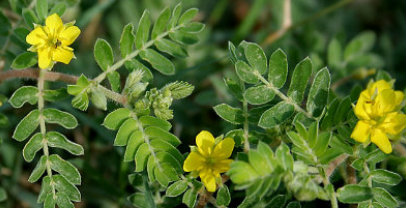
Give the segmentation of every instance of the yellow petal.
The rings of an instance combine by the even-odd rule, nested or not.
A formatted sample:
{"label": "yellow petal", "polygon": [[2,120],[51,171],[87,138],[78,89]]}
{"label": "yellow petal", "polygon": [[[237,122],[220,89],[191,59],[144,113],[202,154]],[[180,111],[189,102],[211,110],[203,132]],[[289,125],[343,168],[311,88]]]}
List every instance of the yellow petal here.
{"label": "yellow petal", "polygon": [[369,84],[367,88],[370,95],[371,96],[373,96],[376,92],[379,93],[382,91],[387,89],[391,89],[392,87],[390,83],[384,80],[379,80],[379,81],[372,83]]}
{"label": "yellow petal", "polygon": [[366,141],[367,141],[368,137],[369,138],[371,126],[365,121],[362,120],[358,121],[351,135],[351,139],[352,138],[357,141],[362,143]]}
{"label": "yellow petal", "polygon": [[61,44],[67,46],[72,44],[79,35],[80,33],[80,29],[78,27],[74,26],[68,26],[70,27],[66,27],[59,35],[59,40],[63,43]]}
{"label": "yellow petal", "polygon": [[216,190],[216,179],[214,175],[209,171],[211,170],[203,170],[205,171],[201,171],[200,176],[202,181],[206,188],[208,192],[215,192]]}
{"label": "yellow petal", "polygon": [[52,61],[52,52],[51,48],[47,47],[43,47],[45,48],[38,49],[38,64],[41,69],[45,69],[49,67],[51,65]]}
{"label": "yellow petal", "polygon": [[401,104],[404,98],[404,93],[400,91],[395,91],[396,99],[395,99],[396,101],[395,102],[397,106]]}
{"label": "yellow petal", "polygon": [[387,113],[392,112],[397,107],[396,102],[396,95],[394,90],[390,89],[386,89],[380,92],[379,92],[372,107],[372,113],[377,116],[383,116]]}
{"label": "yellow petal", "polygon": [[199,151],[202,155],[207,156],[211,154],[214,144],[214,138],[212,134],[210,132],[206,131],[201,131],[196,137],[196,143]]}
{"label": "yellow petal", "polygon": [[369,114],[371,106],[367,91],[363,91],[360,95],[360,96],[355,107],[354,112],[358,118],[363,119],[369,119]]}
{"label": "yellow petal", "polygon": [[194,171],[200,169],[204,166],[204,160],[205,160],[199,153],[195,152],[191,152],[188,156],[184,162],[183,167],[183,168],[185,172],[189,172]]}
{"label": "yellow petal", "polygon": [[226,159],[224,160],[216,161],[216,162],[213,167],[214,170],[212,171],[216,174],[227,172],[230,168],[230,164],[234,161],[230,159]]}
{"label": "yellow petal", "polygon": [[40,45],[44,44],[47,40],[47,35],[43,29],[42,26],[38,26],[33,30],[26,36],[26,42],[30,44],[31,45]]}
{"label": "yellow petal", "polygon": [[387,136],[382,130],[378,129],[374,129],[371,134],[371,141],[379,147],[384,153],[388,154],[392,152],[392,147],[390,142]]}
{"label": "yellow petal", "polygon": [[212,157],[216,159],[225,159],[230,157],[232,153],[235,143],[233,139],[231,138],[225,138],[225,139],[219,142],[215,147],[213,152]]}
{"label": "yellow petal", "polygon": [[400,133],[402,130],[406,128],[406,115],[400,113],[394,112],[386,115],[385,119],[381,125],[380,126],[380,127],[385,129],[385,132],[392,135],[396,135]]}
{"label": "yellow petal", "polygon": [[68,47],[56,47],[58,48],[54,50],[52,59],[55,61],[61,62],[67,64],[70,62],[74,55],[73,53],[73,49],[72,49]]}
{"label": "yellow petal", "polygon": [[55,13],[47,17],[45,22],[46,26],[49,30],[51,34],[58,34],[63,28],[63,23],[60,17]]}

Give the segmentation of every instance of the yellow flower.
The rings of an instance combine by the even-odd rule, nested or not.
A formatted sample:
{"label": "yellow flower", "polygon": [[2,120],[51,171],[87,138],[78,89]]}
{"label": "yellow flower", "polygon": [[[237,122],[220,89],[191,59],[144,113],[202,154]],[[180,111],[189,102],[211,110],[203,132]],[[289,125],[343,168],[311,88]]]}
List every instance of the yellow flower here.
{"label": "yellow flower", "polygon": [[359,142],[366,143],[373,142],[384,152],[388,154],[392,152],[392,147],[389,140],[400,133],[406,126],[406,115],[399,112],[404,96],[404,94],[400,91],[393,91],[391,84],[383,80],[382,80],[368,84],[368,88],[361,93],[354,110],[356,116],[360,119],[357,123],[350,137]]}
{"label": "yellow flower", "polygon": [[227,159],[231,156],[234,146],[235,142],[232,138],[226,138],[215,145],[215,140],[213,136],[210,132],[206,131],[202,131],[197,135],[196,140],[197,148],[189,154],[184,163],[183,167],[184,171],[197,173],[200,177],[208,192],[215,192],[217,186],[215,181],[221,179],[220,174],[221,173],[227,172],[230,168],[231,159]]}
{"label": "yellow flower", "polygon": [[74,56],[73,49],[69,47],[80,34],[80,29],[72,24],[66,24],[64,25],[60,17],[56,14],[52,14],[46,18],[45,26],[35,25],[35,28],[28,34],[26,38],[26,42],[33,46],[28,50],[38,53],[38,66],[42,69],[50,68],[54,62],[60,62],[68,64]]}

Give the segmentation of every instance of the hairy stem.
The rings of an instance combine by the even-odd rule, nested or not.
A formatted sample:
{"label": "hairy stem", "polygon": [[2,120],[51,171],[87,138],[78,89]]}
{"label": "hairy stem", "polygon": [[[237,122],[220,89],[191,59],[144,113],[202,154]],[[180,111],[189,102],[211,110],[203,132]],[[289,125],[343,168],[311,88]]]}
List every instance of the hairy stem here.
{"label": "hairy stem", "polygon": [[279,97],[284,101],[292,105],[297,112],[299,112],[303,113],[306,117],[311,118],[313,118],[311,114],[309,113],[308,112],[293,101],[283,93],[276,88],[269,82],[260,74],[257,72],[256,74],[257,76],[260,80],[263,83],[270,89]]}
{"label": "hairy stem", "polygon": [[[326,172],[324,168],[320,166],[319,168],[319,172],[322,177],[323,181],[324,187],[327,187],[330,183],[329,178],[327,176]],[[335,191],[334,192],[334,188],[333,191],[330,196],[330,200],[331,206],[333,208],[338,208],[338,203]]]}
{"label": "hairy stem", "polygon": [[[22,70],[10,70],[3,72],[0,73],[0,83],[3,81],[10,79],[16,78],[39,79],[40,73],[40,72],[44,70],[36,69],[26,69]],[[56,72],[47,71],[44,75],[43,79],[47,81],[52,81],[54,82],[59,81],[64,82],[70,84],[75,84],[77,81],[79,77],[62,73]],[[110,99],[114,101],[123,105],[127,105],[127,98],[124,96],[118,93],[112,91],[101,85],[98,85],[99,89]]]}
{"label": "hairy stem", "polygon": [[51,181],[52,193],[54,198],[56,197],[56,193],[55,188],[52,181],[53,180],[52,175],[52,170],[50,166],[50,164],[48,160],[49,156],[49,149],[46,137],[45,138],[46,133],[46,129],[45,120],[43,115],[44,105],[44,101],[43,94],[45,82],[45,76],[47,72],[47,69],[43,70],[41,70],[43,69],[39,70],[39,75],[37,84],[38,90],[38,109],[40,114],[39,116],[40,132],[43,138],[42,140],[43,148],[43,152],[44,154],[47,158],[46,167],[47,175],[50,177]]}

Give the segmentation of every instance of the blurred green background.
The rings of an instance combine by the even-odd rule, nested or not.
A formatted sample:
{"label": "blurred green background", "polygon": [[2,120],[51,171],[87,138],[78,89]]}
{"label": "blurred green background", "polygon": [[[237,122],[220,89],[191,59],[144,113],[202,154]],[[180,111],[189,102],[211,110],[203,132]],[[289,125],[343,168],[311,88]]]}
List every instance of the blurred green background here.
{"label": "blurred green background", "polygon": [[[369,69],[386,70],[396,81],[396,88],[402,90],[406,88],[406,0],[345,0],[341,1],[319,0],[291,1],[291,18],[292,26],[279,37],[268,44],[264,42],[282,27],[284,0],[187,0],[182,1],[184,8],[196,7],[200,9],[198,20],[206,24],[206,29],[201,35],[201,42],[188,48],[189,57],[182,60],[174,59],[177,72],[174,76],[166,77],[154,72],[155,76],[153,86],[160,87],[171,81],[180,80],[193,84],[196,88],[191,96],[174,104],[173,132],[184,142],[180,147],[182,152],[189,151],[188,145],[194,144],[194,136],[203,129],[209,130],[216,135],[223,134],[233,127],[220,120],[211,108],[215,105],[224,102],[235,106],[239,104],[226,89],[223,80],[225,76],[233,76],[233,67],[227,56],[228,41],[238,44],[242,40],[252,41],[263,45],[267,55],[279,47],[287,52],[290,68],[308,55],[312,58],[316,70],[328,66],[333,76],[333,83],[355,73],[362,68]],[[77,207],[113,207],[120,203],[130,206],[124,198],[135,191],[128,185],[127,175],[133,170],[133,164],[125,164],[121,162],[122,148],[112,147],[114,133],[101,126],[105,113],[92,107],[86,112],[77,111],[70,106],[70,98],[53,106],[68,111],[78,118],[80,126],[73,131],[64,133],[85,147],[85,156],[72,159],[81,172],[83,181],[80,187],[83,200]],[[55,71],[76,75],[84,74],[89,77],[96,77],[101,72],[93,58],[93,44],[98,37],[105,38],[111,43],[118,59],[119,51],[118,45],[122,28],[131,21],[136,26],[144,9],[148,9],[155,20],[162,8],[175,6],[180,1],[161,0],[64,0],[69,6],[63,18],[65,22],[75,20],[82,31],[81,36],[73,45],[77,59],[68,65],[56,64]],[[36,196],[39,191],[39,185],[27,183],[27,179],[35,163],[26,164],[23,160],[21,152],[23,144],[11,139],[13,127],[32,107],[27,105],[17,111],[8,104],[4,104],[0,110],[10,118],[10,124],[0,126],[0,136],[2,143],[0,150],[0,184],[10,193],[7,202],[1,203],[0,207],[38,207]],[[365,31],[371,31],[377,36],[372,49],[362,62],[342,68],[332,67],[328,65],[326,54],[329,42],[335,37],[344,48],[354,36]],[[11,43],[1,55],[2,64],[1,71],[9,70],[10,61],[18,54],[26,50],[27,45],[12,38]],[[32,80],[9,80],[0,84],[0,93],[9,97],[18,86],[36,84]],[[371,77],[364,77],[358,80],[351,79],[336,90],[339,95],[347,95],[354,84],[365,85]],[[0,1],[0,6],[3,12],[11,11],[9,1]],[[49,83],[50,88],[64,87],[65,83]],[[6,40],[5,36],[0,36],[0,46],[4,46]],[[119,107],[113,103],[109,103],[109,110]],[[124,68],[118,71],[123,75],[129,73]],[[30,1],[20,1],[28,5]]]}

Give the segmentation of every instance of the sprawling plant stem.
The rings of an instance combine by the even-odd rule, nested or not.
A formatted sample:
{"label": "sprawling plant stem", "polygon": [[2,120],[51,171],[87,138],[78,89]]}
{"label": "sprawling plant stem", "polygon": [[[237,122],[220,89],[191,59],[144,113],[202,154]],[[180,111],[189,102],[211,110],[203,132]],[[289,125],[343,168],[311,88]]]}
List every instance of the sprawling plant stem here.
{"label": "sprawling plant stem", "polygon": [[40,69],[39,71],[39,75],[37,84],[38,90],[38,104],[39,116],[40,132],[43,138],[42,140],[43,148],[43,152],[45,156],[46,158],[47,156],[46,168],[47,174],[51,180],[51,184],[52,192],[54,199],[56,198],[56,193],[55,188],[52,181],[53,180],[52,175],[52,170],[50,166],[50,164],[48,160],[49,154],[49,150],[46,137],[46,127],[45,120],[43,115],[44,105],[44,101],[43,94],[45,82],[45,74],[47,73],[47,69]]}

